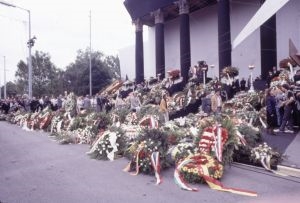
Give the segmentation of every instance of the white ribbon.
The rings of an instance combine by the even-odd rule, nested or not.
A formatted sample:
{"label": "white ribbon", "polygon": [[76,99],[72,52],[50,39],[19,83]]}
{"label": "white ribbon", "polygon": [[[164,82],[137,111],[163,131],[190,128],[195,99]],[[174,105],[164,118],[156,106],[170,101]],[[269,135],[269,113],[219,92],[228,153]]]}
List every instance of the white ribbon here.
{"label": "white ribbon", "polygon": [[117,139],[117,134],[114,132],[113,132],[109,134],[109,141],[112,148],[113,148],[111,152],[107,153],[107,158],[111,161],[115,160],[114,159],[115,152],[119,151],[118,150],[116,143]]}

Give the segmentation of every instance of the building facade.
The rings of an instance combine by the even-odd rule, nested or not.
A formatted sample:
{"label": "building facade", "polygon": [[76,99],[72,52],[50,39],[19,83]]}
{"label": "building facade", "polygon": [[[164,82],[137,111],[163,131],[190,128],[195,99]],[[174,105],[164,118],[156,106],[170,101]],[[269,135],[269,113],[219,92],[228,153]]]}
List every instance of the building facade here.
{"label": "building facade", "polygon": [[[138,83],[151,76],[155,77],[158,73],[165,77],[166,70],[175,69],[180,69],[182,77],[186,81],[188,76],[188,72],[191,66],[196,65],[198,61],[205,61],[209,65],[214,65],[208,71],[208,77],[219,76],[220,71],[227,66],[231,66],[238,67],[240,71],[240,77],[248,78],[250,74],[248,66],[254,64],[253,77],[259,76],[266,77],[268,72],[274,66],[278,66],[280,61],[285,58],[289,57],[289,39],[291,39],[299,50],[300,44],[300,1],[296,0],[291,0],[286,4],[273,16],[235,48],[231,49],[231,43],[254,15],[265,1],[259,0],[178,0],[126,0],[124,3],[136,27],[136,39],[135,46],[131,48],[130,47],[120,51],[121,73],[123,78],[127,74],[131,79],[135,79]],[[143,29],[148,29],[148,35],[146,40],[144,41]]]}

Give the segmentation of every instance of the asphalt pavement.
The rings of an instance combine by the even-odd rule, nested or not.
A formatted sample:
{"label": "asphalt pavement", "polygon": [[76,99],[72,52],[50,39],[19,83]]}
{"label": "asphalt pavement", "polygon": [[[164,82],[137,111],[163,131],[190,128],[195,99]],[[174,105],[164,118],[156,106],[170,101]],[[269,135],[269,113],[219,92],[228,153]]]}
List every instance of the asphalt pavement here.
{"label": "asphalt pavement", "polygon": [[3,203],[51,203],[55,202],[72,203],[90,202],[88,203],[101,202],[109,203],[112,202],[137,202],[141,203],[152,202],[180,203],[191,202],[227,203],[240,202],[285,202],[293,203],[300,202],[300,179],[281,176],[256,168],[245,166],[234,165],[230,167],[226,167],[225,173],[221,181],[225,186],[232,187],[254,191],[258,193],[258,197],[251,197],[212,190],[205,184],[200,184],[194,185],[199,188],[199,192],[192,192],[181,190],[175,183],[173,179],[173,168],[162,172],[163,184],[156,186],[154,176],[142,175],[133,176],[128,173],[121,171],[129,161],[124,158],[113,161],[103,161],[91,159],[86,154],[89,148],[89,145],[60,145],[49,137],[49,133],[33,131],[25,131],[16,125],[12,125],[6,122],[0,122],[0,202]]}

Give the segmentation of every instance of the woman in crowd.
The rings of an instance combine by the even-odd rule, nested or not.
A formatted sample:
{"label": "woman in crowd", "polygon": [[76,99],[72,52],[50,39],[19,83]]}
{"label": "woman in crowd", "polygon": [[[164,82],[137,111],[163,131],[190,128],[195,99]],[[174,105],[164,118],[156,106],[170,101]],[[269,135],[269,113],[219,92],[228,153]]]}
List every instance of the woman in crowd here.
{"label": "woman in crowd", "polygon": [[276,108],[276,102],[274,94],[271,88],[267,89],[266,90],[266,104],[267,128],[267,132],[270,134],[274,134],[274,128],[277,127],[277,123]]}

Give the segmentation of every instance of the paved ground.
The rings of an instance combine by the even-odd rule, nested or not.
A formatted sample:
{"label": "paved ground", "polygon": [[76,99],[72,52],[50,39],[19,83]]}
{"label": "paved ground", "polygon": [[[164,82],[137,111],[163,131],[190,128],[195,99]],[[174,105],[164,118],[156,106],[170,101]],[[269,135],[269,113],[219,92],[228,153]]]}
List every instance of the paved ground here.
{"label": "paved ground", "polygon": [[300,132],[298,132],[293,134],[289,133],[277,133],[274,135],[270,135],[266,133],[263,133],[263,138],[269,145],[270,146],[278,151],[284,155],[283,160],[281,164],[287,166],[296,168],[300,168],[300,155],[299,157],[300,151]]}
{"label": "paved ground", "polygon": [[0,122],[0,202],[6,203],[23,202],[35,203],[60,202],[68,203],[87,202],[91,203],[96,202],[103,202],[107,203],[114,202],[137,202],[141,203],[148,202],[170,202],[174,203],[193,202],[207,202],[211,203],[228,202],[282,202],[287,203],[300,202],[300,180],[287,177],[277,176],[274,174],[248,167],[234,166],[227,168],[224,176],[221,181],[226,186],[256,191],[259,197],[250,197],[212,190],[206,185],[197,185],[199,192],[191,192],[180,190],[173,180],[173,170],[164,171],[162,174],[164,182],[158,186],[154,185],[155,180],[154,177],[144,175],[132,176],[122,171],[127,163],[127,159],[120,159],[112,162],[95,160],[89,158],[85,153],[88,149],[88,145],[60,145],[50,139],[47,133],[39,132],[27,132],[22,130],[18,127],[4,122]]}

